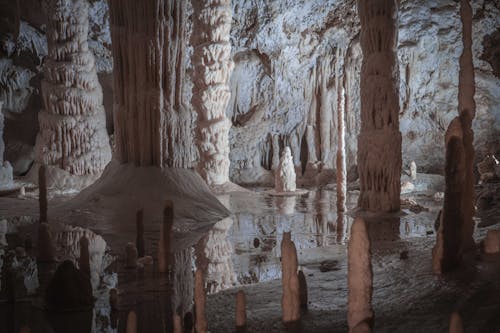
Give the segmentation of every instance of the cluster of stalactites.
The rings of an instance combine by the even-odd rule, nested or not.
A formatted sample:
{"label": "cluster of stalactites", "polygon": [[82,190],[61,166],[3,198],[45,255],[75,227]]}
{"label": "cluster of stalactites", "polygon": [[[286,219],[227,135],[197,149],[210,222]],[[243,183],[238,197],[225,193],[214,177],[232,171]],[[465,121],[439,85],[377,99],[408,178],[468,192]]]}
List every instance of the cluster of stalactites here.
{"label": "cluster of stalactites", "polygon": [[361,71],[361,130],[358,139],[358,163],[360,179],[360,189],[359,206],[369,211],[399,211],[400,202],[401,143],[402,139],[399,130],[399,99],[398,95],[399,79],[396,51],[397,33],[397,3],[393,0],[380,0],[374,1],[360,0],[358,8],[361,22],[361,45],[363,53],[363,61]]}
{"label": "cluster of stalactites", "polygon": [[49,54],[44,63],[44,79],[42,83],[42,93],[44,109],[39,113],[40,132],[37,139],[36,150],[36,159],[39,163],[60,168],[74,175],[96,175],[100,174],[111,158],[111,150],[105,124],[105,116],[102,92],[97,76],[93,54],[89,51],[87,42],[88,28],[88,6],[86,1],[53,0],[48,2],[48,16],[47,34]]}
{"label": "cluster of stalactites", "polygon": [[228,136],[231,123],[224,114],[230,97],[229,80],[234,65],[231,59],[230,33],[232,16],[231,9],[231,4],[229,0],[206,0],[194,2],[194,30],[193,39],[194,49],[193,60],[195,68],[194,81],[193,105],[198,115],[197,136],[200,158],[198,169],[199,173],[209,185],[221,185],[229,180],[229,143]]}

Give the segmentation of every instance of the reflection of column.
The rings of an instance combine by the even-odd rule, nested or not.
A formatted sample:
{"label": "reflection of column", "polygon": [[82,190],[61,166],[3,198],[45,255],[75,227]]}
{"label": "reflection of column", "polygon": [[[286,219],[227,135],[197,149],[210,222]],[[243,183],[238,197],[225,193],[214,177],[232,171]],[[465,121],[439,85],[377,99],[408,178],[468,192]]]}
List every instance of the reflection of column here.
{"label": "reflection of column", "polygon": [[363,59],[361,71],[361,129],[358,138],[358,166],[360,186],[359,206],[365,210],[390,212],[399,210],[400,206],[401,145],[402,139],[399,129],[399,99],[398,95],[399,87],[398,68],[396,52],[397,36],[397,5],[395,0],[359,0],[358,8],[361,25],[361,45],[363,53]]}
{"label": "reflection of column", "polygon": [[193,296],[194,284],[192,264],[192,258],[193,254],[191,248],[187,248],[174,254],[172,266],[173,278],[172,307],[174,315],[178,315],[182,320],[188,313],[192,313],[193,303]]}

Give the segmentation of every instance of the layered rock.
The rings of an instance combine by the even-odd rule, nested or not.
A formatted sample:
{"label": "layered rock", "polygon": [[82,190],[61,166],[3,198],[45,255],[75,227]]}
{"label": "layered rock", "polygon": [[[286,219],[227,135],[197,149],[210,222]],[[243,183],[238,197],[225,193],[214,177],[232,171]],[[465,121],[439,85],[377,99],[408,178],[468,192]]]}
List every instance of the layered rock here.
{"label": "layered rock", "polygon": [[359,206],[365,210],[390,212],[400,210],[400,179],[402,162],[401,155],[401,145],[402,139],[399,130],[399,100],[398,87],[399,83],[398,66],[398,61],[396,53],[397,37],[397,3],[393,0],[384,1],[359,1],[358,8],[361,24],[361,46],[363,53],[363,61],[361,71],[361,129],[358,139],[358,168],[360,180],[360,189]]}
{"label": "layered rock", "polygon": [[198,115],[197,124],[197,144],[200,158],[197,170],[208,185],[221,185],[229,181],[229,131],[231,124],[225,113],[230,96],[230,92],[228,84],[233,67],[231,52],[230,36],[232,13],[230,0],[206,0],[193,2],[193,25],[192,44],[194,48],[193,61],[194,65],[193,90],[193,106]]}
{"label": "layered rock", "polygon": [[86,1],[53,0],[48,2],[48,11],[49,15],[47,28],[48,54],[44,62],[44,79],[42,83],[43,104],[44,108],[38,115],[40,128],[35,149],[35,162],[51,167],[49,186],[66,186],[84,187],[97,178],[111,159],[111,150],[105,124],[102,91],[97,77],[93,54],[89,49],[87,40],[88,30],[88,5]]}

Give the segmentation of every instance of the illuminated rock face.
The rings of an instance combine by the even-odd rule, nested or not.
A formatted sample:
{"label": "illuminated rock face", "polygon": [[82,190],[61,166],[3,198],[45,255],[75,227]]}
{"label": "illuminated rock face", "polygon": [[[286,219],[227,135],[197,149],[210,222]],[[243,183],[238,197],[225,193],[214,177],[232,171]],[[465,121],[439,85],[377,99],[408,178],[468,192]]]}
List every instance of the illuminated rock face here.
{"label": "illuminated rock face", "polygon": [[365,210],[390,212],[400,210],[400,180],[402,160],[401,155],[401,145],[402,139],[399,130],[399,87],[398,60],[396,52],[397,38],[397,4],[395,0],[377,1],[367,1],[363,0],[358,2],[358,9],[361,22],[361,46],[363,53],[363,60],[361,70],[361,129],[358,139],[358,168],[360,180],[360,189],[359,206]]}
{"label": "illuminated rock face", "polygon": [[296,189],[296,175],[290,148],[286,146],[283,154],[279,162],[279,165],[276,171],[275,180],[275,192],[294,192]]}
{"label": "illuminated rock face", "polygon": [[197,144],[200,157],[197,170],[209,185],[221,185],[229,181],[229,131],[231,124],[225,114],[230,95],[228,83],[233,67],[231,52],[230,36],[232,13],[230,0],[213,1],[209,0],[193,1],[193,25],[192,44],[194,48],[193,61],[195,70],[193,80],[193,106],[198,115],[197,124]]}
{"label": "illuminated rock face", "polygon": [[97,76],[93,54],[89,49],[87,41],[88,29],[88,5],[86,1],[52,0],[48,2],[48,17],[47,31],[48,55],[44,61],[44,77],[42,84],[43,109],[38,116],[40,128],[35,147],[35,161],[40,164],[44,164],[53,169],[48,180],[49,186],[76,187],[84,187],[97,178],[111,159],[111,150],[107,133],[102,91]]}

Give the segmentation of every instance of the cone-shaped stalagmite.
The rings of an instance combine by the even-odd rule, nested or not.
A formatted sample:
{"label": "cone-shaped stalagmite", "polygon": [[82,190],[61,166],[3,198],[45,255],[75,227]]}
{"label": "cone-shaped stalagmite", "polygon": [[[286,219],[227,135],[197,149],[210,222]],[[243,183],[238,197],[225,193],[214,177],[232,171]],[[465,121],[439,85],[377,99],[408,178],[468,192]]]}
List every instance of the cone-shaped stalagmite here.
{"label": "cone-shaped stalagmite", "polygon": [[[44,62],[44,78],[42,82],[42,90],[44,109],[38,115],[40,130],[36,141],[35,154],[35,161],[39,164],[49,165],[56,172],[80,179],[78,185],[87,185],[98,177],[111,159],[111,150],[107,133],[102,92],[98,79],[94,62],[94,57],[88,46],[87,39],[89,22],[87,0],[48,0],[48,15],[47,27],[48,55]],[[55,173],[51,170],[51,185],[66,186],[66,178],[52,177]]]}
{"label": "cone-shaped stalagmite", "polygon": [[40,220],[39,218],[40,223],[47,223],[48,221],[47,211],[48,211],[47,193],[46,174],[46,167],[45,165],[41,165],[38,171],[39,193],[39,210]]}
{"label": "cone-shaped stalagmite", "polygon": [[160,239],[158,249],[158,268],[159,272],[166,272],[168,268],[170,249],[171,237],[174,215],[174,209],[172,201],[166,201],[163,214],[163,221],[160,227]]}
{"label": "cone-shaped stalagmite", "polygon": [[372,272],[370,246],[370,242],[365,221],[358,217],[352,225],[348,248],[348,323],[350,332],[355,332],[354,328],[361,329],[361,327],[366,327],[365,322],[369,328],[373,326],[373,312],[371,304],[372,292]]}
{"label": "cone-shaped stalagmite", "polygon": [[291,232],[284,232],[281,247],[282,283],[282,319],[284,323],[292,323],[298,321],[300,318],[300,304],[299,281],[297,273],[298,267],[298,261],[296,248],[294,243],[291,239]]}
{"label": "cone-shaped stalagmite", "polygon": [[361,129],[358,138],[358,166],[360,186],[359,206],[365,210],[390,212],[400,210],[400,179],[402,162],[401,155],[401,146],[402,138],[399,129],[399,83],[398,66],[396,53],[397,35],[397,0],[358,0],[358,10],[361,23],[361,37],[360,42],[363,53],[363,58],[361,72]]}
{"label": "cone-shaped stalagmite", "polygon": [[138,257],[141,258],[145,256],[144,232],[143,211],[143,209],[141,209],[137,211],[136,216],[136,246],[138,254]]}
{"label": "cone-shaped stalagmite", "polygon": [[246,327],[246,297],[244,291],[241,290],[237,292],[236,297],[236,330],[239,331],[244,331]]}
{"label": "cone-shaped stalagmite", "polygon": [[204,283],[203,272],[200,270],[196,270],[195,277],[195,290],[194,294],[195,306],[195,328],[197,333],[206,333],[208,328],[205,312],[205,303],[206,293]]}
{"label": "cone-shaped stalagmite", "polygon": [[231,0],[225,0],[213,1],[209,0],[198,0],[193,2],[193,26],[192,43],[194,47],[193,60],[194,67],[193,106],[198,114],[197,132],[200,161],[197,170],[209,185],[221,185],[229,181],[229,131],[231,124],[225,113],[230,96],[229,80],[233,67],[233,63],[231,59],[231,50],[230,35],[232,15]]}

